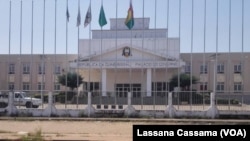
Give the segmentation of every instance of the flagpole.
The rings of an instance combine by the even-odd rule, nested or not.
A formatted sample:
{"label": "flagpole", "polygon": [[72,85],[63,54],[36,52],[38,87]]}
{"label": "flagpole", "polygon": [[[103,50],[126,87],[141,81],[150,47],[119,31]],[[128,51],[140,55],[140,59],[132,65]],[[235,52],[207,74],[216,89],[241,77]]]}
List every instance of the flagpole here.
{"label": "flagpole", "polygon": [[[156,86],[157,88],[156,79],[157,81],[156,72],[156,68],[154,67],[153,71],[153,75],[155,80],[153,84],[154,84],[154,95],[153,99],[154,98],[153,105],[153,109],[155,112],[155,100],[157,95],[157,91],[158,93]],[[155,16],[154,27],[155,25],[154,30],[155,30],[154,33],[154,53],[158,52],[156,50],[156,28],[157,14],[157,0],[155,0]],[[154,58],[154,63],[156,63],[156,55]]]}
{"label": "flagpole", "polygon": [[115,40],[115,49],[116,47],[115,51],[116,49],[116,54],[115,58],[116,62],[115,69],[115,106],[117,103],[117,99],[116,98],[118,95],[116,87],[117,87],[117,25],[118,11],[118,1],[116,0],[116,21],[115,19],[116,23],[116,28],[115,35],[116,33]]}
{"label": "flagpole", "polygon": [[[229,40],[228,45],[229,43],[228,47],[229,45],[229,52],[227,56],[228,56],[228,74],[230,74],[231,63],[231,59],[230,55],[231,51],[231,0],[229,2],[229,30],[228,28],[229,32]],[[229,95],[231,92],[231,79],[230,75],[228,75],[229,81],[228,79],[229,86],[228,84],[229,88],[228,86]]]}
{"label": "flagpole", "polygon": [[56,37],[56,30],[57,32],[56,28],[57,20],[56,22],[57,16],[57,0],[55,0],[55,19],[54,23],[55,21],[54,37],[55,41],[54,39],[54,67],[52,67],[52,72],[54,72],[53,81],[54,91],[56,91],[58,90],[54,88],[56,88],[56,78],[55,78],[57,74],[57,70],[55,69],[57,69],[56,54],[56,50],[57,42],[56,44],[57,38],[56,40],[57,35]]}
{"label": "flagpole", "polygon": [[12,12],[11,14],[12,9],[12,5],[11,0],[10,0],[9,7],[9,46],[8,61],[8,65],[9,69],[8,76],[8,87],[7,85],[8,89],[8,90],[12,90],[13,92],[13,87],[10,87],[10,70],[11,72],[10,67],[10,57],[11,43],[11,23],[12,25],[11,20],[11,16]]}
{"label": "flagpole", "polygon": [[[91,48],[91,21],[89,24],[89,59],[88,60],[90,65]],[[90,83],[91,79],[91,67],[89,64],[89,68],[88,72],[89,76],[87,88],[88,92],[90,92],[90,85],[91,81]],[[91,6],[91,0],[90,1],[90,8]]]}
{"label": "flagpole", "polygon": [[217,1],[217,6],[216,21],[216,50],[215,57],[215,61],[214,72],[215,70],[214,75],[214,93],[216,96],[216,88],[217,84],[216,75],[217,71],[218,57],[218,53],[217,55],[218,51],[218,0]]}
{"label": "flagpole", "polygon": [[65,96],[65,110],[67,107],[67,96],[68,94],[67,83],[69,67],[68,62],[68,27],[69,17],[68,4],[68,0],[66,0],[66,11],[67,9],[66,14],[66,57],[67,67],[66,71],[64,69],[65,74],[66,72],[65,78],[65,87],[66,91]]}
{"label": "flagpole", "polygon": [[[207,66],[205,62],[205,58],[206,46],[206,0],[204,0],[204,30],[203,28],[204,32],[204,37],[203,35],[204,39],[204,43],[203,54],[203,66],[202,68],[203,76],[206,72]],[[206,83],[204,79],[202,83],[203,98],[205,96],[204,93],[204,92],[208,91],[204,88],[206,88],[205,85],[207,82]],[[204,102],[203,105],[205,104]]]}
{"label": "flagpole", "polygon": [[242,84],[241,84],[244,88],[244,68],[245,64],[244,61],[245,63],[244,58],[244,53],[243,55],[244,51],[244,0],[242,0],[242,40],[241,38],[242,42],[242,49],[241,56],[242,72],[241,70]]}
{"label": "flagpole", "polygon": [[44,100],[43,95],[43,88],[45,88],[44,80],[45,74],[44,76],[45,72],[45,58],[44,54],[45,48],[45,0],[44,0],[44,4],[43,7],[44,5],[43,10],[43,53],[42,58],[41,73],[42,77],[41,92],[42,106],[43,109],[43,104]]}
{"label": "flagpole", "polygon": [[[76,21],[79,23],[77,23],[78,25],[77,29],[78,27],[78,41],[77,45],[78,43],[77,48],[77,110],[78,108],[78,102],[79,98],[78,100],[79,96],[79,85],[78,87],[79,83],[79,31],[80,21]],[[77,20],[80,20],[80,0],[78,0],[78,10],[79,14],[78,12],[79,16],[78,14],[79,18],[78,16],[79,19]]]}
{"label": "flagpole", "polygon": [[[142,49],[141,53],[142,57],[141,55],[141,61],[143,65],[144,58],[144,52],[143,54],[144,46],[144,42],[145,28],[144,30],[145,25],[145,21],[144,17],[145,19],[144,12],[145,1],[143,0],[143,9],[142,13],[143,21],[143,31],[142,35],[143,33],[142,40]],[[145,78],[143,76],[144,66],[142,66],[141,69],[141,88],[142,86],[142,85],[144,82],[143,78]],[[142,88],[141,89],[141,96],[140,94],[141,100],[141,109],[143,109],[143,100],[144,94],[142,92]],[[145,91],[145,96],[146,94],[146,89]]]}
{"label": "flagpole", "polygon": [[193,11],[194,7],[194,3],[193,0],[192,1],[192,14],[191,29],[191,56],[190,60],[191,64],[191,70],[190,74],[191,72],[190,77],[190,91],[189,89],[190,93],[190,104],[191,102],[190,106],[190,110],[192,110],[192,95],[193,87],[192,89],[193,85],[193,81],[192,77],[193,73],[193,21],[194,17],[193,19],[194,11],[193,13],[194,9]]}
{"label": "flagpole", "polygon": [[[170,90],[169,91],[169,86],[168,71],[168,58],[169,54],[168,56],[169,44],[168,46],[169,40],[169,33],[168,35],[169,29],[169,0],[167,0],[167,32],[166,39],[167,37],[166,43],[167,47],[166,52],[166,89],[168,93]],[[166,94],[166,101],[167,99],[167,93]],[[167,100],[166,103],[167,105]]]}
{"label": "flagpole", "polygon": [[[99,62],[100,66],[100,93],[101,97],[102,97],[104,93],[103,94],[103,89],[102,85],[103,87],[102,82],[102,76],[103,74],[102,69],[102,64],[101,66],[102,62],[102,25],[101,27],[101,44],[100,53],[101,51],[100,56],[100,64]],[[103,0],[101,2],[101,6],[103,4]],[[103,98],[100,98],[100,102],[102,99]]]}
{"label": "flagpole", "polygon": [[[178,80],[177,79],[178,82],[178,86],[177,93],[178,91],[177,95],[178,93],[178,98],[180,95],[180,58],[178,58],[178,65],[179,63],[178,68],[178,76],[177,74]],[[179,0],[179,39],[181,35],[181,0]],[[180,49],[181,45],[179,40],[179,47],[180,45],[179,49],[179,53],[180,53]],[[179,108],[180,103],[179,105],[179,99],[178,100],[178,110]]]}
{"label": "flagpole", "polygon": [[19,61],[20,65],[19,63],[20,67],[19,65],[20,69],[20,76],[18,77],[20,77],[19,81],[20,79],[19,86],[19,90],[22,91],[21,85],[22,87],[21,83],[22,85],[22,70],[21,72],[22,68],[22,61],[21,57],[22,53],[22,0],[20,2],[21,6],[20,7],[20,53],[19,58],[20,56],[19,60],[20,59]]}
{"label": "flagpole", "polygon": [[32,17],[31,22],[31,57],[30,72],[30,90],[34,90],[31,88],[33,88],[32,86],[33,82],[32,84],[33,80],[32,81],[33,77],[33,31],[34,25],[33,27],[33,22],[34,14],[33,16],[34,8],[34,1],[32,0],[32,4],[31,17],[32,15],[31,19]]}
{"label": "flagpole", "polygon": [[[132,82],[131,78],[132,80],[132,75],[131,77],[132,73],[131,75],[132,71],[131,67],[130,62],[131,64],[130,59],[132,58],[128,58],[128,62],[130,63],[128,63],[130,67],[129,68],[129,91],[131,94],[132,97],[132,85],[131,80]],[[130,40],[130,54],[131,56],[132,44],[132,28],[130,31],[131,35]],[[130,0],[130,4],[132,5],[132,0]]]}

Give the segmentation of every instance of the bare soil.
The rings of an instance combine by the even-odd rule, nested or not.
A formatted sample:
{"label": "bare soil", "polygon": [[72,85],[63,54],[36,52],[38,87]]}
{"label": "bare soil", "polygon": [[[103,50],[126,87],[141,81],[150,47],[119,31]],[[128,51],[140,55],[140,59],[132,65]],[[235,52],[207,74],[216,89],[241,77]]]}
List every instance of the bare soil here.
{"label": "bare soil", "polygon": [[132,133],[133,125],[138,124],[169,124],[167,125],[174,124],[233,124],[242,124],[249,123],[249,120],[245,121],[241,121],[219,120],[214,121],[212,120],[196,120],[198,119],[192,120],[189,119],[185,120],[170,120],[172,119],[164,120],[150,119],[130,120],[108,119],[104,120],[94,119],[83,120],[75,119],[66,120],[60,119],[47,119],[47,120],[23,118],[22,120],[13,119],[9,120],[0,120],[0,140],[15,140],[19,139],[24,136],[25,136],[29,133],[34,133],[40,130],[44,139],[49,141],[56,140],[61,140],[68,141],[72,140],[83,141],[132,141]]}

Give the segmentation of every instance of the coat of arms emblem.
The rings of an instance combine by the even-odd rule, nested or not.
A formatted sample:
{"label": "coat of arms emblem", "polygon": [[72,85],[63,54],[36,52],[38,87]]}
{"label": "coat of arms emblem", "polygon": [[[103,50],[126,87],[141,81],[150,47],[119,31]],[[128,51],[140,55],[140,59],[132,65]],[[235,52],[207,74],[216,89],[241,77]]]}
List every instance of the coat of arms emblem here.
{"label": "coat of arms emblem", "polygon": [[132,56],[131,51],[132,50],[128,47],[124,47],[122,52],[122,56],[129,57],[127,56]]}

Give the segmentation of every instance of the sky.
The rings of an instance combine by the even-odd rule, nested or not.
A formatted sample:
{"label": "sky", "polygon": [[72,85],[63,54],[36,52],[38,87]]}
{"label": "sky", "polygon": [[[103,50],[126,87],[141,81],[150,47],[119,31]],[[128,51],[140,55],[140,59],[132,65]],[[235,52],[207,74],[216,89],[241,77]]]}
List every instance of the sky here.
{"label": "sky", "polygon": [[[168,28],[168,37],[180,38],[180,50],[182,53],[203,52],[250,52],[250,4],[250,0],[133,0],[134,18],[150,17],[150,28]],[[70,17],[68,24],[66,18],[67,0],[45,0],[45,21],[43,20],[44,4],[44,0],[5,0],[0,0],[0,54],[51,54],[77,54],[78,48],[78,27],[76,26],[78,9],[78,0],[68,0],[68,6]],[[99,14],[102,1],[108,24],[102,28],[106,30],[110,29],[109,18],[126,18],[130,0],[80,0],[81,25],[79,27],[79,39],[90,39],[90,30],[100,30],[101,28],[98,23]],[[86,27],[84,27],[84,20],[91,1],[92,22]],[[33,21],[32,19],[32,1],[33,1]],[[66,34],[66,28],[68,26],[68,34]],[[68,43],[66,46],[66,38]]]}

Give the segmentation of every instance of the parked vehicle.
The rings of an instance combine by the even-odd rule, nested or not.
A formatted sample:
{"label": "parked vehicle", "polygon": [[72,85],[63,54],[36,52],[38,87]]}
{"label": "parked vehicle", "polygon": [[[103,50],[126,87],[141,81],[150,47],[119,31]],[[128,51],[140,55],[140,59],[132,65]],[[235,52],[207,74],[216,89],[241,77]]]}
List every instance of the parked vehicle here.
{"label": "parked vehicle", "polygon": [[[13,99],[14,97],[13,104],[16,106],[25,106],[27,108],[37,108],[42,104],[42,100],[37,98],[34,98],[27,96],[28,95],[24,92],[14,92]],[[7,106],[9,101],[9,95],[7,94],[0,94],[0,108],[8,107]]]}

